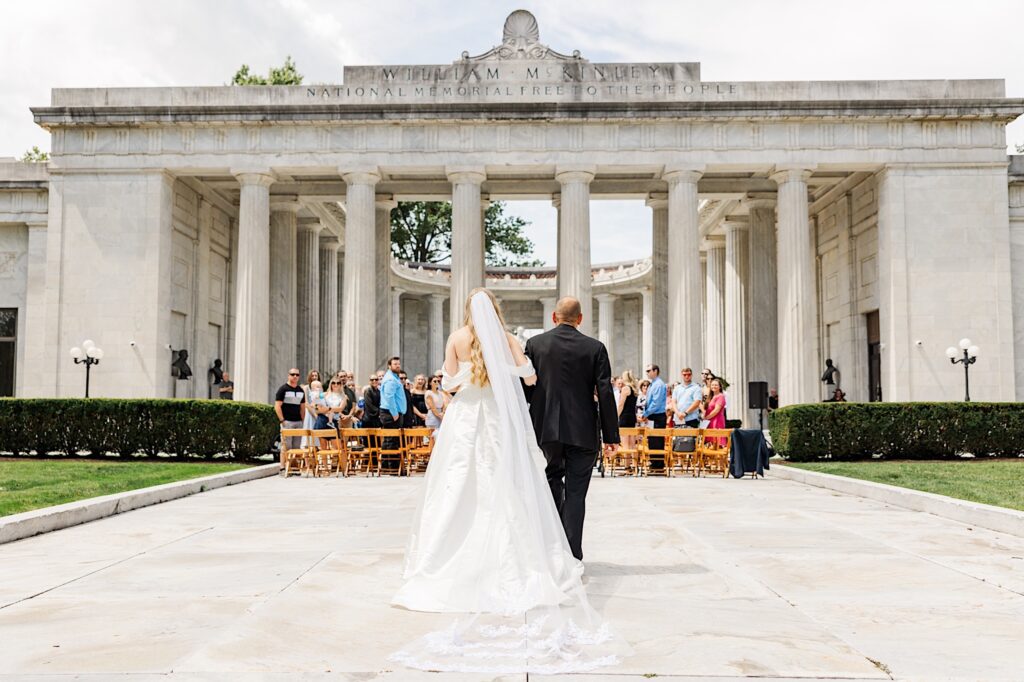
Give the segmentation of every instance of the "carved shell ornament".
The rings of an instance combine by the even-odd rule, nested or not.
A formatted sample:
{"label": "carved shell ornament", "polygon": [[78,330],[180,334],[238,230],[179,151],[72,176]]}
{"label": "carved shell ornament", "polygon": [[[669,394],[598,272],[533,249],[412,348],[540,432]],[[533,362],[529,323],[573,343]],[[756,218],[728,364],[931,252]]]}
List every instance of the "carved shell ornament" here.
{"label": "carved shell ornament", "polygon": [[579,50],[574,51],[571,56],[562,54],[540,43],[538,22],[533,14],[526,10],[519,9],[512,12],[506,19],[503,29],[503,39],[501,44],[480,55],[471,57],[468,52],[462,52],[462,61],[514,60],[537,60],[550,59],[570,61],[582,61]]}

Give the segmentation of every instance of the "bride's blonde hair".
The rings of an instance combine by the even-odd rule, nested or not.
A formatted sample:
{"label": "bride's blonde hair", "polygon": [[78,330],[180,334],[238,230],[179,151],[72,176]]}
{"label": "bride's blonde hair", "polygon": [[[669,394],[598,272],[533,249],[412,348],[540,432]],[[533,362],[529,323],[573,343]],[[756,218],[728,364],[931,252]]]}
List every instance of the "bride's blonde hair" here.
{"label": "bride's blonde hair", "polygon": [[466,300],[464,308],[464,325],[469,329],[471,340],[470,348],[471,374],[471,382],[481,387],[489,385],[489,380],[485,365],[479,338],[472,321],[471,306],[472,298],[478,293],[482,292],[489,298],[503,331],[507,326],[500,306],[495,296],[488,288],[479,287],[472,290]]}

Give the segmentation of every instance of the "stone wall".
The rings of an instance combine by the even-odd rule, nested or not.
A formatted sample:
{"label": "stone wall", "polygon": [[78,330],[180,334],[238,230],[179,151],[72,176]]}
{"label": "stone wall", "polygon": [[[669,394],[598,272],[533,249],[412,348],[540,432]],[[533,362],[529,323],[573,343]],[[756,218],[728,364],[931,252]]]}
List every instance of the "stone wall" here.
{"label": "stone wall", "polygon": [[21,376],[24,365],[26,302],[28,271],[29,229],[23,224],[0,224],[0,308],[10,308],[17,309],[17,318],[16,365],[14,374],[15,384],[15,395],[20,395]]}

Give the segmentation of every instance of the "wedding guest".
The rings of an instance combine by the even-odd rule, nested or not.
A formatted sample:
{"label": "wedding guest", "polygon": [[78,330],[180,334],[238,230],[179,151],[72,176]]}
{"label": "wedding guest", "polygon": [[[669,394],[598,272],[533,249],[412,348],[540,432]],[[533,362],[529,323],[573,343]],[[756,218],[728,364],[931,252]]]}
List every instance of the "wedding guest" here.
{"label": "wedding guest", "polygon": [[[385,373],[381,388],[380,420],[382,428],[391,432],[401,429],[408,409],[409,401],[399,375],[401,371],[401,359],[396,356],[389,359],[387,373]],[[393,435],[383,438],[383,449],[396,450],[399,446],[399,438]]]}
{"label": "wedding guest", "polygon": [[369,376],[369,383],[363,391],[363,412],[361,426],[364,428],[380,428],[381,424],[380,419],[380,402],[381,398],[380,387],[380,378],[375,374]]}
{"label": "wedding guest", "polygon": [[779,399],[777,389],[773,388],[769,390],[768,401],[768,405],[767,412],[770,413],[775,410],[779,409]]}
{"label": "wedding guest", "polygon": [[348,398],[343,389],[343,382],[341,378],[336,375],[329,383],[329,388],[324,397],[324,401],[327,408],[327,411],[318,417],[317,428],[331,428],[338,429],[341,424],[342,419],[348,406]]}
{"label": "wedding guest", "polygon": [[676,387],[673,393],[676,407],[675,420],[677,427],[684,428],[698,428],[700,423],[700,410],[702,402],[702,393],[700,385],[692,381],[692,370],[688,367],[682,370],[681,374],[682,380]]}
{"label": "wedding guest", "polygon": [[410,390],[411,402],[411,414],[407,426],[412,427],[421,427],[425,425],[428,412],[426,401],[427,388],[426,377],[422,374],[417,374],[413,382],[413,386]]}
{"label": "wedding guest", "polygon": [[[713,429],[726,429],[725,398],[720,380],[716,378],[711,380],[710,385],[711,397],[704,415],[705,419],[708,421],[706,428]],[[725,445],[726,439],[722,438],[718,438],[718,445]]]}
{"label": "wedding guest", "polygon": [[431,438],[432,444],[443,418],[448,405],[448,399],[445,393],[441,389],[441,377],[435,376],[430,378],[430,389],[425,395],[425,404],[427,411],[425,425],[432,430]]}
{"label": "wedding guest", "polygon": [[[274,408],[282,428],[291,429],[302,429],[306,411],[305,390],[299,385],[300,373],[298,369],[293,368],[289,370],[287,381],[276,391]],[[284,465],[284,453],[286,449],[293,449],[299,447],[300,440],[296,437],[289,437],[281,443],[281,464]]]}
{"label": "wedding guest", "polygon": [[219,385],[218,392],[218,399],[233,400],[234,382],[231,381],[229,373],[225,371],[222,375],[222,380]]}
{"label": "wedding guest", "polygon": [[[647,392],[644,411],[644,415],[652,428],[664,429],[666,425],[666,385],[660,377],[660,368],[653,364],[646,367],[646,373],[651,382]],[[651,449],[659,449],[664,447],[664,438],[650,438],[648,442]],[[664,465],[664,461],[651,461],[651,471],[660,471]]]}
{"label": "wedding guest", "polygon": [[[309,384],[306,391],[307,405],[306,413],[303,422],[302,428],[311,430],[317,428],[321,418],[325,416],[328,411],[322,384],[318,379],[312,379]],[[308,439],[304,437],[302,443],[303,447],[309,445]]]}
{"label": "wedding guest", "polygon": [[310,387],[313,381],[321,382],[320,373],[316,370],[310,370],[307,375],[306,382],[302,386],[303,391],[306,393],[306,401],[308,405],[310,403],[309,394]]}
{"label": "wedding guest", "polygon": [[403,428],[412,426],[411,421],[416,418],[412,407],[413,403],[411,390],[412,384],[409,380],[406,372],[402,371],[398,375],[405,394],[407,410],[402,421],[401,427]]}
{"label": "wedding guest", "polygon": [[647,395],[651,382],[645,378],[639,385],[639,394],[637,398],[637,421],[638,425],[643,425],[646,421],[644,414],[646,405]]}
{"label": "wedding guest", "polygon": [[346,370],[342,370],[338,375],[340,386],[346,398],[346,406],[339,420],[339,424],[341,428],[351,428],[362,415],[356,394],[354,374]]}

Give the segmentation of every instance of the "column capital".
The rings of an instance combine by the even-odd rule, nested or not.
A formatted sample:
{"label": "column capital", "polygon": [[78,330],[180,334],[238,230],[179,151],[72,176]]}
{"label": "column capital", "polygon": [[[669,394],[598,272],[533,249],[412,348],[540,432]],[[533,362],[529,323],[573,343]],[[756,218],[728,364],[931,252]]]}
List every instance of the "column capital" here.
{"label": "column capital", "polygon": [[613,302],[619,297],[618,294],[610,293],[601,293],[597,294],[594,294],[594,298],[601,302]]}
{"label": "column capital", "polygon": [[551,202],[552,200],[552,206],[556,208],[560,208],[561,202],[561,193],[557,192],[552,194]]}
{"label": "column capital", "polygon": [[339,168],[339,172],[347,185],[367,185],[374,186],[380,181],[381,177],[378,168],[374,167],[357,168]]}
{"label": "column capital", "polygon": [[340,240],[332,234],[330,234],[319,238],[319,249],[324,250],[333,251],[337,252],[341,245]]}
{"label": "column capital", "polygon": [[559,183],[564,184],[574,182],[579,182],[590,183],[596,174],[596,165],[579,164],[577,165],[564,165],[556,167],[555,178]]}
{"label": "column capital", "polygon": [[703,240],[702,247],[702,251],[707,251],[725,248],[725,240],[721,237],[708,237]]}
{"label": "column capital", "polygon": [[400,287],[393,287],[391,291],[393,296],[398,297],[408,292],[404,289]]}
{"label": "column capital", "polygon": [[443,301],[449,298],[448,294],[440,293],[431,293],[427,296],[432,302],[436,302],[443,303]]}
{"label": "column capital", "polygon": [[679,183],[696,183],[703,175],[705,171],[705,166],[701,165],[682,164],[674,163],[665,165],[661,178],[672,184]]}
{"label": "column capital", "polygon": [[749,227],[749,220],[744,216],[737,216],[735,217],[731,217],[722,221],[722,225],[723,229],[726,233],[743,230],[747,230]]}
{"label": "column capital", "polygon": [[316,234],[323,230],[323,225],[318,218],[302,218],[297,221],[297,227],[300,232],[312,232]]}
{"label": "column capital", "polygon": [[375,197],[375,205],[377,209],[388,210],[394,209],[397,205],[397,202],[392,194],[377,194]]}
{"label": "column capital", "polygon": [[229,171],[238,181],[243,186],[255,186],[268,187],[275,182],[276,177],[272,170],[268,168],[233,168]]}
{"label": "column capital", "polygon": [[47,229],[48,225],[48,221],[44,220],[40,221],[26,221],[25,224],[29,230],[43,230]]}
{"label": "column capital", "polygon": [[645,202],[647,206],[653,209],[662,209],[668,207],[668,194],[665,192],[650,192]]}
{"label": "column capital", "polygon": [[773,198],[747,197],[741,199],[741,204],[749,209],[775,209],[777,201]]}
{"label": "column capital", "polygon": [[811,176],[815,167],[814,165],[806,166],[776,166],[775,170],[769,175],[770,179],[781,185],[790,182],[806,182]]}
{"label": "column capital", "polygon": [[454,184],[473,184],[478,185],[483,183],[486,179],[486,174],[484,166],[447,166],[445,170],[448,181]]}
{"label": "column capital", "polygon": [[296,196],[271,196],[270,211],[277,212],[297,213],[302,207],[302,205]]}

